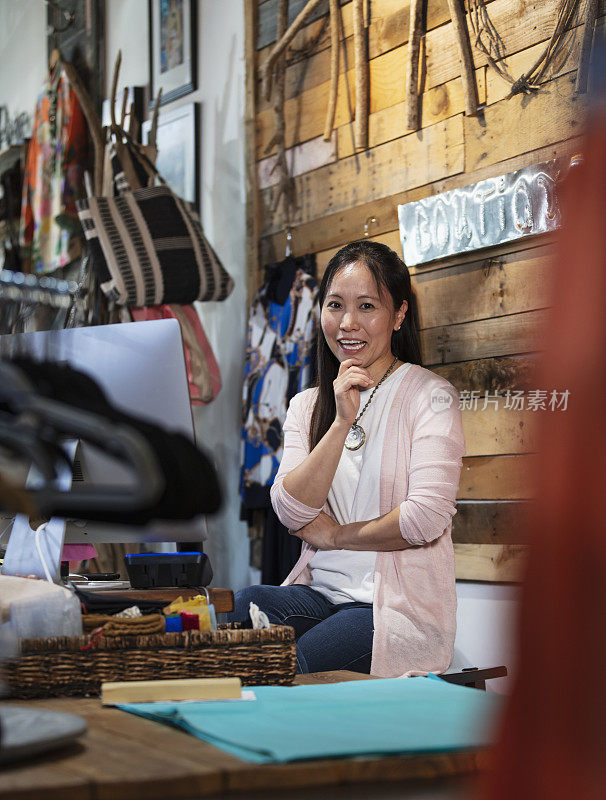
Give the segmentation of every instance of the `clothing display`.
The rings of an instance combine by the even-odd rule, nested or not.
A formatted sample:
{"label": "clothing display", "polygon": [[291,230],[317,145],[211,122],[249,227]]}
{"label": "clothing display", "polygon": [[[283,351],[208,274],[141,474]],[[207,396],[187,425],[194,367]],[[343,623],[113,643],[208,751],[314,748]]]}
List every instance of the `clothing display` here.
{"label": "clothing display", "polygon": [[221,389],[221,379],[220,370],[209,342],[202,327],[199,316],[195,308],[190,305],[169,305],[165,305],[129,308],[134,321],[140,321],[173,318],[177,319],[181,328],[185,361],[189,387],[190,398],[191,404],[207,404],[215,398]]}
{"label": "clothing display", "polygon": [[311,273],[315,267],[315,255],[295,258],[290,257],[281,262],[266,267],[266,281],[256,294],[250,310],[243,395],[242,460],[241,492],[244,509],[267,508],[270,504],[269,491],[281,460],[283,439],[282,428],[290,398],[312,384],[313,351],[318,320],[314,305],[317,293],[317,283]]}
{"label": "clothing display", "polygon": [[0,175],[0,221],[17,219],[20,215],[22,191],[22,176],[21,161],[17,160],[15,164]]}
{"label": "clothing display", "polygon": [[0,174],[0,269],[21,270],[21,260],[19,242],[19,231],[23,180],[21,159],[19,157],[12,166]]}
{"label": "clothing display", "polygon": [[[368,443],[377,450],[372,479],[364,477],[371,464],[370,459],[362,465],[356,501],[361,507],[370,502],[379,476],[379,515],[383,516],[400,505],[399,523],[402,536],[413,546],[402,550],[376,553],[373,596],[374,632],[371,672],[381,678],[445,671],[452,661],[456,626],[456,596],[451,521],[456,509],[456,498],[465,445],[457,392],[450,382],[413,363],[403,376],[387,411],[382,447],[371,437]],[[328,500],[322,509],[310,508],[289,495],[283,485],[284,477],[307,457],[309,450],[309,431],[316,390],[308,390],[293,398],[284,427],[284,454],[271,491],[272,504],[282,522],[295,531],[315,519],[321,510],[330,515],[334,515]],[[282,585],[311,584],[311,562],[316,553],[316,549],[304,542],[301,557]],[[437,393],[450,398],[452,402],[431,403]],[[376,458],[381,458],[378,473]]]}
{"label": "clothing display", "polygon": [[269,491],[281,459],[283,440],[282,427],[290,398],[312,384],[315,371],[315,340],[318,318],[315,302],[318,288],[315,278],[315,255],[298,256],[265,266],[265,282],[256,294],[250,309],[243,394],[241,478],[242,518],[246,518],[253,509],[266,509],[262,548],[262,581],[269,584],[280,584],[299,557],[301,543],[289,535],[287,530],[271,511]]}
{"label": "clothing display", "polygon": [[28,148],[23,186],[20,238],[24,256],[24,269],[37,273],[46,273],[63,266],[81,255],[81,231],[75,203],[85,197],[84,172],[87,166],[88,146],[86,122],[80,104],[60,61],[48,76],[36,107],[31,141]]}
{"label": "clothing display", "polygon": [[261,544],[261,583],[270,585],[279,586],[292,569],[301,554],[301,542],[297,537],[290,535],[287,528],[282,524],[272,507],[270,506],[262,512],[265,516]]}

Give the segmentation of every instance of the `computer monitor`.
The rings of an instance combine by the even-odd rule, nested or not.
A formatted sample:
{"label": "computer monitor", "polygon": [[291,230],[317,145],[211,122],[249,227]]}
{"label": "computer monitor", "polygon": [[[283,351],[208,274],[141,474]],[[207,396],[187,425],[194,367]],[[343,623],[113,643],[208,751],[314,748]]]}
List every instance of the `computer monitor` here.
{"label": "computer monitor", "polygon": [[[176,319],[160,320],[0,336],[0,356],[5,359],[19,355],[65,363],[87,374],[99,384],[115,407],[127,413],[158,424],[168,430],[182,433],[195,441],[194,429],[180,327]],[[202,516],[191,521],[157,521],[141,527],[67,520],[65,539],[67,543],[200,541],[206,538],[206,519]],[[115,460],[86,445],[77,447],[74,479],[97,485],[121,485],[127,487],[134,479],[127,469],[118,465]],[[0,511],[0,516],[10,520],[11,514]]]}

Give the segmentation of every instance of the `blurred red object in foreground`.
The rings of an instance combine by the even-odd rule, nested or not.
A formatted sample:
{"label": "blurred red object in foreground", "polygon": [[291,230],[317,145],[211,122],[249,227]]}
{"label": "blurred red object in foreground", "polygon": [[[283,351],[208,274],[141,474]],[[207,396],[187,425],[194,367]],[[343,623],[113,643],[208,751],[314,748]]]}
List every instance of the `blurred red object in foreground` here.
{"label": "blurred red object in foreground", "polygon": [[584,162],[572,169],[564,187],[562,206],[565,219],[553,268],[552,301],[537,380],[539,388],[570,392],[567,411],[539,411],[539,456],[535,484],[537,501],[529,515],[527,532],[531,548],[521,603],[518,630],[519,660],[517,678],[502,721],[491,772],[480,779],[481,800],[604,800],[606,796],[606,445],[606,116],[592,122],[583,148]]}

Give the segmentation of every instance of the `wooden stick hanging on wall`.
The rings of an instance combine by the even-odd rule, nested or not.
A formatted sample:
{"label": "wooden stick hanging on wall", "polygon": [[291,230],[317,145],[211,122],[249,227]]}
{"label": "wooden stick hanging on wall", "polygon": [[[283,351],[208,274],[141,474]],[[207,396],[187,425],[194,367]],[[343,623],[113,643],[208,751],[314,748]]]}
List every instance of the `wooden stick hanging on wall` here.
{"label": "wooden stick hanging on wall", "polygon": [[326,142],[331,139],[334,123],[338,93],[339,63],[340,59],[340,9],[339,0],[329,0],[330,20],[330,35],[331,39],[330,58],[330,92],[323,138]]}
{"label": "wooden stick hanging on wall", "polygon": [[[295,184],[290,172],[286,155],[286,136],[284,106],[285,99],[286,53],[282,52],[276,63],[276,77],[273,92],[273,103],[275,130],[270,146],[275,145],[277,149],[276,161],[272,170],[278,173],[278,181],[272,211],[275,215],[282,197],[285,225],[289,225],[296,202],[295,189]],[[282,35],[286,29],[288,20],[288,0],[279,0],[277,25],[278,37]]]}
{"label": "wooden stick hanging on wall", "polygon": [[277,60],[287,47],[298,32],[303,26],[309,16],[320,4],[324,0],[309,0],[302,10],[282,36],[278,36],[278,40],[260,70],[263,92],[266,100],[269,100],[271,95],[271,87],[274,68]]}
{"label": "wooden stick hanging on wall", "polygon": [[[160,87],[156,100],[152,117],[151,125],[148,137],[148,148],[153,148],[156,152],[157,157],[157,132],[158,126],[159,110],[161,103],[163,88]],[[147,152],[148,157],[155,163],[155,159],[150,156],[149,152]]]}
{"label": "wooden stick hanging on wall", "polygon": [[[284,111],[285,89],[285,69],[286,63],[285,52],[282,52],[276,61],[276,69],[275,84],[273,88],[273,104],[275,126],[273,142],[277,147],[278,152],[274,170],[281,172],[281,162],[285,155],[285,122]],[[288,23],[288,0],[278,0],[277,33],[278,39],[284,34]]]}
{"label": "wooden stick hanging on wall", "polygon": [[423,22],[424,0],[411,0],[410,9],[410,28],[407,57],[407,65],[405,97],[405,126],[407,130],[419,130],[419,105],[418,84],[421,40],[423,32]]}
{"label": "wooden stick hanging on wall", "polygon": [[110,97],[110,117],[112,128],[117,128],[117,122],[115,114],[115,104],[117,93],[117,89],[120,70],[121,67],[122,55],[121,49],[119,49],[115,60]]}
{"label": "wooden stick hanging on wall", "polygon": [[257,81],[256,66],[256,48],[258,25],[258,9],[256,3],[244,3],[244,15],[245,79],[246,83],[245,102],[245,143],[246,165],[245,179],[246,191],[246,276],[247,304],[249,305],[259,285],[259,202],[258,175],[256,161],[256,85]]}
{"label": "wooden stick hanging on wall", "polygon": [[95,196],[102,194],[104,149],[103,128],[93,102],[76,69],[70,62],[62,62],[70,83],[77,97],[87,122],[94,149],[93,188]]}
{"label": "wooden stick hanging on wall", "polygon": [[597,17],[599,4],[599,0],[589,0],[586,12],[586,19],[584,25],[581,50],[575,86],[575,91],[582,94],[587,91],[590,58],[591,54],[595,25]]}
{"label": "wooden stick hanging on wall", "polygon": [[368,52],[367,31],[364,15],[364,8],[365,0],[353,0],[354,55],[355,59],[355,76],[356,96],[354,129],[356,149],[366,149],[368,145],[369,82]]}
{"label": "wooden stick hanging on wall", "polygon": [[465,101],[465,113],[468,117],[477,115],[478,107],[478,97],[474,65],[469,38],[466,17],[461,0],[447,0],[457,41],[461,66],[461,76],[463,85]]}
{"label": "wooden stick hanging on wall", "polygon": [[121,110],[120,127],[124,129],[125,125],[128,102],[128,87],[125,86],[123,89],[122,106]]}

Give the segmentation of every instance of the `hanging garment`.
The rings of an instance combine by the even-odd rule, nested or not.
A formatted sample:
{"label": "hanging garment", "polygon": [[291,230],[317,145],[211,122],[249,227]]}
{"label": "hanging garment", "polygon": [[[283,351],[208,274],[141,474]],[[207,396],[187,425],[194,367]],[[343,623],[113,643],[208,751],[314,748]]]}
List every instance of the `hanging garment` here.
{"label": "hanging garment", "polygon": [[282,426],[290,398],[311,384],[313,377],[313,357],[318,319],[315,304],[318,288],[316,280],[310,273],[315,272],[315,255],[292,258],[266,266],[266,281],[256,294],[250,310],[243,396],[242,456],[241,487],[243,510],[270,507],[269,491],[280,462],[283,442]]}
{"label": "hanging garment", "polygon": [[272,507],[265,509],[265,518],[262,541],[261,583],[265,585],[281,585],[296,564],[301,554],[302,541],[297,537],[290,534],[288,530],[280,521]]}
{"label": "hanging garment", "polygon": [[180,325],[189,387],[190,401],[194,404],[209,404],[218,394],[222,385],[219,368],[213,352],[201,324],[200,319],[194,307],[190,305],[162,305],[158,306],[131,307],[130,311],[135,321],[153,320],[171,318],[177,319]]}
{"label": "hanging garment", "polygon": [[45,273],[65,265],[81,255],[80,227],[75,202],[85,197],[83,176],[87,161],[87,129],[83,113],[63,67],[60,63],[48,77],[36,107],[32,136],[28,149],[23,187],[20,240],[24,251],[25,269],[37,273]]}
{"label": "hanging garment", "polygon": [[21,162],[19,159],[13,166],[3,172],[0,176],[0,184],[1,188],[0,197],[0,221],[7,220],[11,221],[18,218],[20,214],[20,210],[22,190],[22,173]]}

